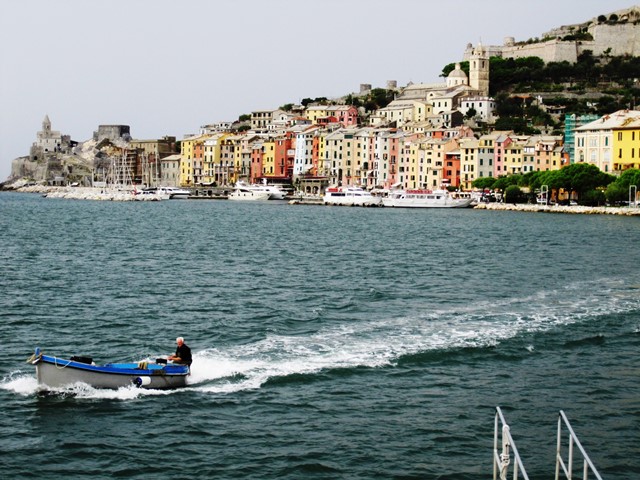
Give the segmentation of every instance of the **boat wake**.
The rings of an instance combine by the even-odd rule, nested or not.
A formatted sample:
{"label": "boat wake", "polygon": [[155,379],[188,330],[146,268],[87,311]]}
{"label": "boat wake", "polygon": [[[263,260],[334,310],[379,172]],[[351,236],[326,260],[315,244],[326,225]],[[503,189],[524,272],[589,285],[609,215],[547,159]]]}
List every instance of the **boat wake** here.
{"label": "boat wake", "polygon": [[[191,388],[207,393],[225,393],[258,388],[271,379],[301,374],[311,374],[331,369],[366,367],[373,368],[397,364],[404,357],[427,352],[473,348],[492,347],[522,335],[545,332],[565,326],[599,319],[604,316],[640,311],[640,299],[635,292],[621,281],[601,281],[595,282],[582,282],[569,285],[560,290],[544,291],[528,297],[474,305],[463,308],[440,309],[422,314],[357,322],[320,330],[316,333],[302,336],[272,335],[259,342],[222,349],[211,349],[198,352],[192,372]],[[536,346],[528,342],[523,345],[523,350],[530,354],[536,352]]]}
{"label": "boat wake", "polygon": [[[395,365],[404,357],[424,353],[462,349],[491,347],[519,336],[545,332],[568,325],[600,319],[608,315],[632,313],[640,311],[640,301],[636,290],[620,281],[577,282],[558,290],[543,291],[526,298],[512,298],[496,303],[475,304],[462,308],[443,308],[424,313],[360,321],[325,328],[311,334],[301,335],[271,335],[260,341],[249,344],[207,349],[196,352],[186,388],[169,391],[147,390],[129,387],[111,391],[93,389],[84,385],[76,385],[59,393],[84,398],[110,398],[127,400],[149,395],[169,395],[192,391],[222,395],[244,390],[257,389],[272,379],[296,375],[309,375],[332,369],[367,367],[372,368]],[[0,388],[24,395],[31,395],[37,392],[37,384],[33,374],[20,371],[1,381]],[[522,348],[530,354],[535,352],[536,346],[527,340]]]}

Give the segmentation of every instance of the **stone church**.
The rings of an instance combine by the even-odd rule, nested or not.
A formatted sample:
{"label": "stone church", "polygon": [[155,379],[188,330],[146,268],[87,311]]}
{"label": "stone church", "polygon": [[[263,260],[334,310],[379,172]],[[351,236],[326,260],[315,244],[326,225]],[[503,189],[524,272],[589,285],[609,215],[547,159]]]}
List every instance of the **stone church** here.
{"label": "stone church", "polygon": [[46,114],[42,124],[42,130],[38,132],[36,141],[31,145],[29,157],[30,161],[36,161],[43,160],[49,155],[60,153],[69,153],[75,142],[71,141],[70,136],[66,135],[62,135],[59,131],[53,131],[51,127],[51,121]]}

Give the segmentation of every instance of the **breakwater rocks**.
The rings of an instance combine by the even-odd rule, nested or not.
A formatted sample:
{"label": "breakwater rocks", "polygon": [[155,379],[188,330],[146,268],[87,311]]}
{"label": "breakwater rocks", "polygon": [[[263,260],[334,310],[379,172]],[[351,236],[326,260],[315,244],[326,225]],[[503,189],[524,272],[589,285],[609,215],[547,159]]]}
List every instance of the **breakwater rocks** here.
{"label": "breakwater rocks", "polygon": [[112,201],[157,201],[159,198],[152,195],[146,195],[138,194],[128,191],[124,191],[105,189],[93,187],[68,187],[46,186],[34,185],[36,186],[24,186],[15,190],[19,192],[32,193],[37,193],[49,198],[57,198],[83,200]]}
{"label": "breakwater rocks", "polygon": [[632,216],[640,216],[640,208],[636,207],[598,207],[576,206],[542,205],[524,204],[484,203],[476,206],[475,209],[510,211],[551,213],[576,214],[606,214]]}

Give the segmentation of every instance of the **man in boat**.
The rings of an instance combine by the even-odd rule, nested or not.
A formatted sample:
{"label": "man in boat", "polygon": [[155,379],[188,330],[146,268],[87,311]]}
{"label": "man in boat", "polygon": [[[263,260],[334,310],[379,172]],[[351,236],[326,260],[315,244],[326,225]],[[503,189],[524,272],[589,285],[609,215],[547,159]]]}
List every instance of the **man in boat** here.
{"label": "man in boat", "polygon": [[191,350],[184,342],[184,338],[179,336],[176,340],[177,347],[176,351],[174,355],[169,355],[167,359],[175,363],[190,366],[192,362]]}

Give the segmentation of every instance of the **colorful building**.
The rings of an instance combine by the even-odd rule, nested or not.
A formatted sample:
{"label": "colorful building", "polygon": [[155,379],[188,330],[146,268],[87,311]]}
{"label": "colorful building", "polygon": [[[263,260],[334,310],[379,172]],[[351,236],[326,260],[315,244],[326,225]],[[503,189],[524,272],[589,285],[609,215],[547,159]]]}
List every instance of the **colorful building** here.
{"label": "colorful building", "polygon": [[640,115],[639,117],[626,119],[621,125],[613,128],[613,161],[613,172],[621,172],[631,168],[640,169]]}

